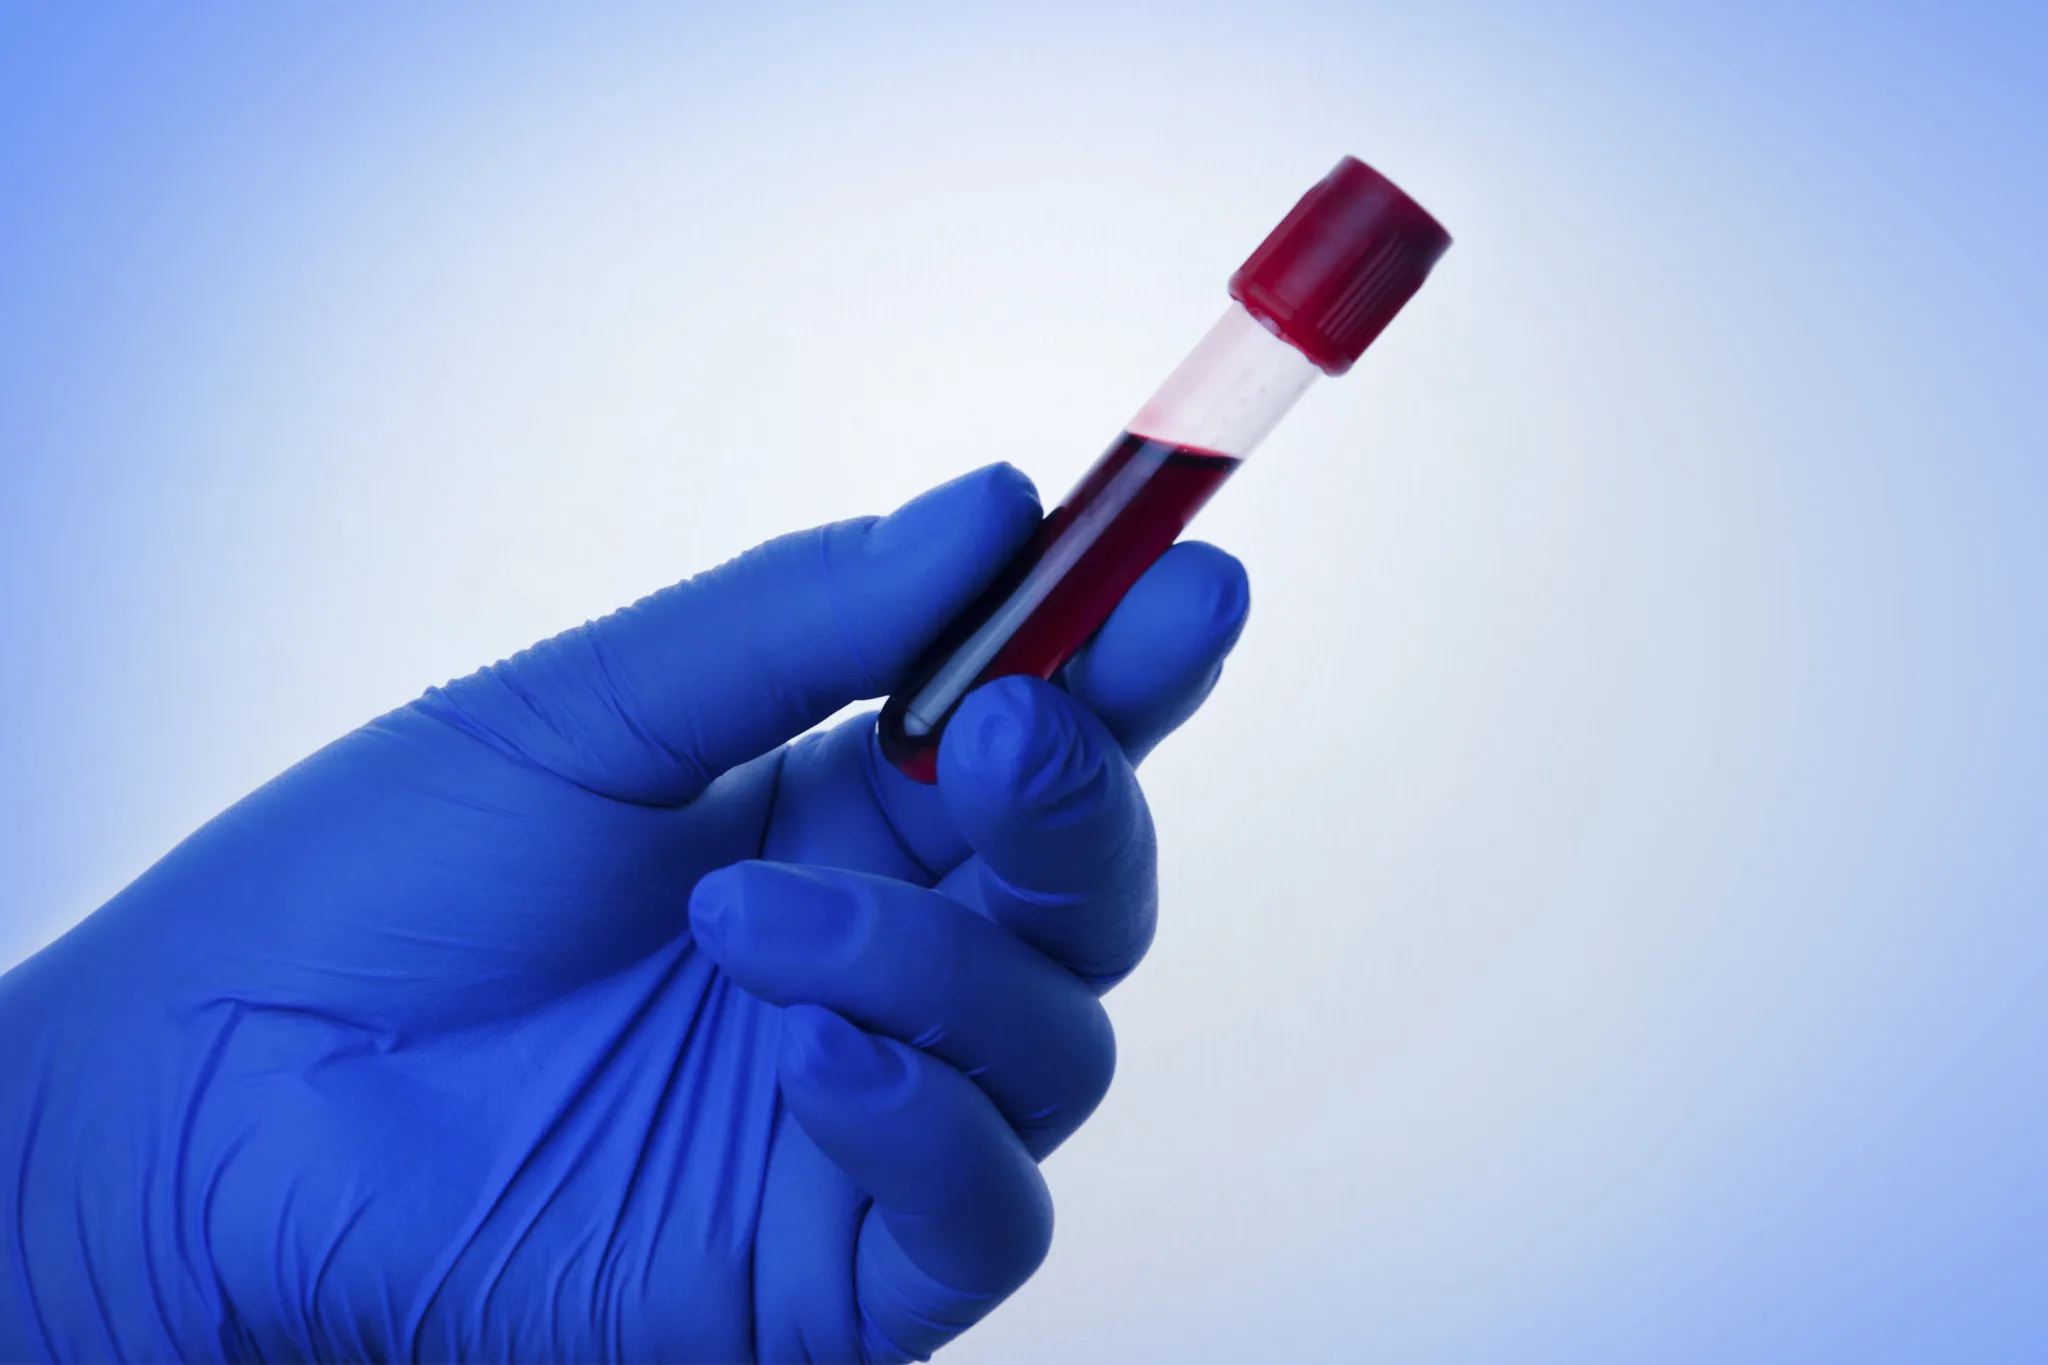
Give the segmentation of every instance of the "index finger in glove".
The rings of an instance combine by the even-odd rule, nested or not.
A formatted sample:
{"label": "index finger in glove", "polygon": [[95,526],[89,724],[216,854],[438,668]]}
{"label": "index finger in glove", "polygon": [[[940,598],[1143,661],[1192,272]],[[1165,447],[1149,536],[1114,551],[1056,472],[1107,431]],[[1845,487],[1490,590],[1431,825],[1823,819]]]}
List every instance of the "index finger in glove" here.
{"label": "index finger in glove", "polygon": [[969,696],[950,723],[939,756],[939,793],[953,822],[976,854],[944,887],[1072,971],[1097,991],[1107,990],[1135,967],[1151,943],[1157,918],[1156,847],[1151,817],[1126,753],[1101,720],[1067,693],[1035,678],[1013,677],[994,681]]}

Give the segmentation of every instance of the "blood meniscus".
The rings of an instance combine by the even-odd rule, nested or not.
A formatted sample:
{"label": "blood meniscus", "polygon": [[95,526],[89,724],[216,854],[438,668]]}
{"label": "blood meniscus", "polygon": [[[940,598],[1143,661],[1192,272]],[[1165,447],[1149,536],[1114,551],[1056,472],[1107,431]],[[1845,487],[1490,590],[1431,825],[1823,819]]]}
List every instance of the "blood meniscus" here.
{"label": "blood meniscus", "polygon": [[935,782],[938,749],[947,722],[969,691],[996,677],[1025,674],[1051,679],[1105,621],[1117,603],[1321,373],[1344,374],[1417,290],[1451,241],[1437,221],[1383,175],[1348,156],[1301,199],[1229,280],[1231,305],[980,597],[945,629],[880,713],[877,728],[881,751],[895,767],[919,782]]}

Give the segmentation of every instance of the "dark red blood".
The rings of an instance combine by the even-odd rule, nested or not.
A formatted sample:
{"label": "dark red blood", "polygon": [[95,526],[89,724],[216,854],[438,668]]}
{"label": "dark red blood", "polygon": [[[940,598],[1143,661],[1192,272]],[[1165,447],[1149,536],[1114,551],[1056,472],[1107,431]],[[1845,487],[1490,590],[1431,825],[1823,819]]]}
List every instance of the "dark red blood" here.
{"label": "dark red blood", "polygon": [[935,782],[937,749],[951,711],[929,735],[913,738],[902,730],[904,709],[933,673],[1001,606],[1029,570],[1059,541],[1080,513],[1102,494],[1117,473],[1134,459],[1164,451],[1164,460],[976,678],[975,687],[996,677],[1028,674],[1049,680],[1099,628],[1135,581],[1165,552],[1216,490],[1243,462],[1238,458],[1163,443],[1125,432],[1094,465],[1058,508],[1047,514],[1030,541],[981,597],[949,625],[906,682],[888,701],[878,720],[882,753],[899,769],[919,782]]}

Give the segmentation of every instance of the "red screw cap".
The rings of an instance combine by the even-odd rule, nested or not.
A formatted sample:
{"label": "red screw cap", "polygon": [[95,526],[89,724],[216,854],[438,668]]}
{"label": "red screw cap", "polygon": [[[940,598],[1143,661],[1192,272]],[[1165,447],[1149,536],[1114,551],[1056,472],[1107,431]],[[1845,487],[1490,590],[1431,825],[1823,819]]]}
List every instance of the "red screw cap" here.
{"label": "red screw cap", "polygon": [[1448,233],[1429,213],[1378,172],[1349,156],[1303,197],[1230,279],[1229,294],[1327,373],[1334,375],[1347,371],[1420,286],[1452,241]]}

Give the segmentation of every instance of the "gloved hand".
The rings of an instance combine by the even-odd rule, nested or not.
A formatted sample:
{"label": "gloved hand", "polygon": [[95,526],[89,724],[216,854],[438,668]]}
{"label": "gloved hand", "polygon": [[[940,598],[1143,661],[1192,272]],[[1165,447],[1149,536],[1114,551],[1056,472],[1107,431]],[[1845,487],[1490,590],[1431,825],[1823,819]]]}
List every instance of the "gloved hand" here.
{"label": "gloved hand", "polygon": [[1057,687],[1007,678],[972,695],[946,734],[936,789],[912,784],[878,758],[870,716],[785,744],[853,699],[880,696],[1025,539],[1039,511],[1024,477],[998,465],[945,485],[893,514],[795,534],[427,695],[332,744],[212,821],[85,922],[0,981],[0,1357],[899,1359],[927,1354],[982,1317],[1032,1273],[1049,1246],[1052,1209],[1035,1163],[1086,1119],[1109,1085],[1114,1047],[1097,995],[1138,963],[1154,930],[1154,839],[1131,764],[1193,710],[1214,682],[1248,605],[1243,570],[1220,550],[1186,543],[1155,565]]}

